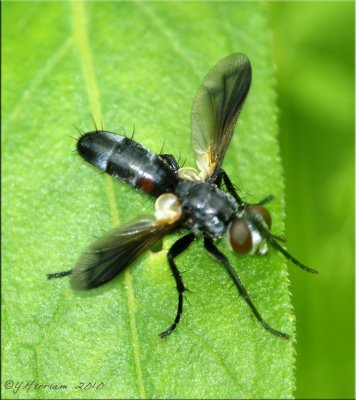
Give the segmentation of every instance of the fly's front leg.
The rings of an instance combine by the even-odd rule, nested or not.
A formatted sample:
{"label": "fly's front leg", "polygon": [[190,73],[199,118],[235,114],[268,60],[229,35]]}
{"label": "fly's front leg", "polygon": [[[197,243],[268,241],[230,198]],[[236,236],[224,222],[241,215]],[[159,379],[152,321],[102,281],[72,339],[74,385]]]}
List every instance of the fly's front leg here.
{"label": "fly's front leg", "polygon": [[227,174],[224,170],[220,170],[222,171],[222,178],[224,181],[224,183],[229,193],[235,198],[238,203],[238,204],[242,204],[243,202],[240,196],[238,195],[234,186]]}
{"label": "fly's front leg", "polygon": [[183,282],[180,272],[175,264],[174,259],[180,254],[186,250],[195,238],[195,234],[191,233],[181,238],[173,244],[168,253],[167,256],[170,267],[176,282],[176,286],[178,293],[178,304],[177,313],[175,319],[173,323],[170,327],[160,334],[160,337],[163,338],[172,333],[177,326],[180,320],[181,315],[183,310],[183,294],[186,289]]}
{"label": "fly's front leg", "polygon": [[240,294],[244,299],[257,319],[262,325],[265,329],[274,335],[287,339],[289,338],[289,335],[282,332],[274,329],[267,324],[262,317],[252,302],[246,290],[238,276],[235,271],[232,267],[225,255],[220,252],[214,244],[211,239],[205,238],[204,243],[206,249],[211,256],[217,261],[225,267],[236,286]]}
{"label": "fly's front leg", "polygon": [[[237,193],[235,187],[227,174],[223,169],[220,169],[216,179],[216,183],[219,188],[221,187],[222,180],[223,180],[227,190],[231,195],[235,198],[239,205],[242,204],[246,204]],[[274,196],[271,194],[266,197],[256,204],[263,205],[267,203],[272,200],[273,200]]]}
{"label": "fly's front leg", "polygon": [[257,204],[262,205],[263,205],[274,199],[274,196],[271,194],[269,195],[257,203]]}
{"label": "fly's front leg", "polygon": [[236,190],[233,184],[227,174],[224,170],[220,168],[215,180],[215,183],[220,189],[222,181],[224,181],[224,183],[228,192],[233,196],[239,205],[243,204],[244,203],[239,195],[238,195]]}

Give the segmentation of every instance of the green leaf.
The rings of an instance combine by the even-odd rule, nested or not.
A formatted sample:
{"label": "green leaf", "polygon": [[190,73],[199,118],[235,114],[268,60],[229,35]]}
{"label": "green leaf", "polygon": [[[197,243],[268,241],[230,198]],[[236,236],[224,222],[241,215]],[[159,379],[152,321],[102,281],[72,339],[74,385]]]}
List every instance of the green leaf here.
{"label": "green leaf", "polygon": [[[294,361],[293,342],[274,337],[262,328],[235,289],[224,270],[204,253],[201,239],[176,261],[189,288],[179,329],[163,341],[158,336],[174,319],[177,303],[175,285],[166,261],[166,252],[179,235],[166,238],[161,252],[148,252],[111,284],[87,293],[75,293],[69,287],[67,278],[48,282],[44,274],[71,268],[85,247],[104,230],[153,211],[153,199],[99,173],[74,154],[76,132],[72,123],[85,131],[93,129],[90,111],[98,124],[109,130],[130,133],[135,126],[135,139],[156,153],[165,145],[164,151],[187,159],[186,165],[195,165],[189,139],[191,103],[204,75],[223,56],[238,51],[248,54],[254,70],[252,87],[224,162],[224,167],[249,201],[257,201],[271,193],[277,197],[269,206],[274,219],[273,233],[283,234],[283,181],[278,151],[273,66],[270,55],[270,41],[264,6],[258,3],[163,3],[130,2],[3,3],[4,19],[3,54],[4,58],[3,151],[3,289],[3,381],[68,386],[64,389],[43,387],[1,389],[5,398],[290,398],[294,388]],[[273,250],[265,257],[235,256],[223,240],[218,245],[230,259],[258,309],[271,326],[291,334],[294,330],[285,260]],[[81,383],[105,383],[101,390],[75,388]]]}
{"label": "green leaf", "polygon": [[355,70],[354,66],[355,42],[355,2],[273,2],[272,12],[275,42],[275,50],[278,67],[278,93],[280,108],[280,138],[286,182],[286,224],[291,251],[296,254],[303,254],[303,259],[320,270],[320,276],[315,279],[290,268],[291,287],[297,322],[297,362],[296,366],[297,398],[355,398],[355,214]]}

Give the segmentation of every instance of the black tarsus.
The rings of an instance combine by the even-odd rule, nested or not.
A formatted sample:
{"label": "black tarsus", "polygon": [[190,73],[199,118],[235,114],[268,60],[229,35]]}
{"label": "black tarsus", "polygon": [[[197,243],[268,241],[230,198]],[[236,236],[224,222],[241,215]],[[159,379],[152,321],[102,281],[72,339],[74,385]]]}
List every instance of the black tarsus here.
{"label": "black tarsus", "polygon": [[204,244],[207,251],[213,258],[225,267],[236,286],[240,294],[244,299],[257,319],[262,325],[265,329],[274,335],[285,339],[289,339],[289,335],[280,331],[274,329],[267,324],[262,317],[252,302],[248,293],[235,271],[224,254],[220,252],[211,239],[205,237]]}
{"label": "black tarsus", "polygon": [[267,239],[271,246],[281,253],[289,260],[290,260],[296,265],[302,269],[310,273],[318,274],[320,273],[316,270],[309,267],[308,267],[295,258],[287,251],[271,236],[270,235]]}
{"label": "black tarsus", "polygon": [[260,201],[256,204],[263,205],[270,201],[274,199],[274,198],[273,194],[271,194],[269,195],[261,200],[262,201]]}
{"label": "black tarsus", "polygon": [[64,271],[55,273],[51,273],[47,274],[47,276],[48,280],[56,278],[61,278],[65,276],[70,275],[72,272],[72,270],[66,270],[68,271]]}
{"label": "black tarsus", "polygon": [[172,154],[159,154],[160,157],[166,162],[169,167],[174,173],[178,173],[179,167],[179,165],[176,159],[175,158]]}
{"label": "black tarsus", "polygon": [[177,313],[173,324],[167,329],[159,335],[162,339],[173,332],[177,326],[180,320],[181,315],[183,310],[183,294],[186,289],[183,282],[180,272],[175,264],[174,259],[179,255],[186,250],[196,237],[193,233],[189,233],[175,242],[170,249],[167,255],[168,261],[172,272],[176,282],[176,286],[178,293],[178,304]]}

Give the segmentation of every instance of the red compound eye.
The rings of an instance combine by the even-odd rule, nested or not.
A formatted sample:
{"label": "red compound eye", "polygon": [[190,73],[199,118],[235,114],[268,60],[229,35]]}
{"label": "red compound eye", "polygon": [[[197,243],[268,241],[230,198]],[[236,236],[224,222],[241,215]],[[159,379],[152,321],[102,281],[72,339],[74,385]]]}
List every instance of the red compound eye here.
{"label": "red compound eye", "polygon": [[242,253],[242,254],[250,252],[252,248],[252,235],[246,222],[242,219],[237,219],[231,224],[230,231],[230,243],[233,248],[236,252]]}
{"label": "red compound eye", "polygon": [[271,216],[268,210],[264,207],[258,204],[254,204],[249,207],[250,214],[254,215],[258,215],[263,218],[264,221],[268,227],[268,229],[270,229],[272,224],[272,221]]}

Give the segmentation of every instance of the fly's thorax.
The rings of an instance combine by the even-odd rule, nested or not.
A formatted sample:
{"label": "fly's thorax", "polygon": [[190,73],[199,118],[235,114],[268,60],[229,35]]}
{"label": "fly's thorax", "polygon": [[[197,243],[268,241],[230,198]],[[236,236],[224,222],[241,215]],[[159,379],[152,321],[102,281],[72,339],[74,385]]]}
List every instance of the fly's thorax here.
{"label": "fly's thorax", "polygon": [[233,249],[237,252],[242,254],[246,253],[263,255],[267,253],[268,249],[268,245],[266,239],[266,235],[262,234],[270,230],[272,222],[270,214],[266,208],[258,204],[243,204],[240,208],[236,215],[237,217],[231,224],[228,231],[229,235],[229,241]]}
{"label": "fly's thorax", "polygon": [[181,204],[186,227],[193,230],[196,234],[200,234],[213,239],[219,239],[225,232],[231,220],[234,216],[237,210],[238,206],[234,198],[229,194],[219,189],[216,185],[200,181],[193,182],[182,180],[178,184],[175,192],[179,199]]}

